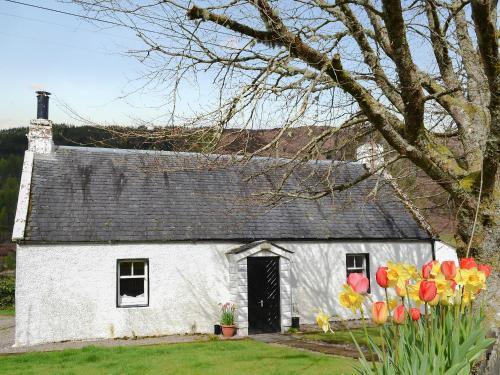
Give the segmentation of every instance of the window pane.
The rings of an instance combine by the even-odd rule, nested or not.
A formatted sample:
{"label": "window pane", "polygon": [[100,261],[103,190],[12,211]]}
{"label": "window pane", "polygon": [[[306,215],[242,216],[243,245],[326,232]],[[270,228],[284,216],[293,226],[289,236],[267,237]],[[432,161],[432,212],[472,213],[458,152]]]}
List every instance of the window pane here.
{"label": "window pane", "polygon": [[134,266],[133,269],[134,275],[144,275],[144,262],[134,262]]}
{"label": "window pane", "polygon": [[363,267],[364,265],[364,255],[358,255],[354,258],[356,258],[356,267]]}
{"label": "window pane", "polygon": [[120,279],[120,296],[136,297],[140,297],[144,296],[144,278],[131,278],[129,279]]}
{"label": "window pane", "polygon": [[354,256],[350,255],[348,255],[347,258],[347,267],[349,268],[354,267]]}
{"label": "window pane", "polygon": [[132,263],[130,262],[120,262],[120,275],[123,276],[130,276],[131,274],[131,267]]}

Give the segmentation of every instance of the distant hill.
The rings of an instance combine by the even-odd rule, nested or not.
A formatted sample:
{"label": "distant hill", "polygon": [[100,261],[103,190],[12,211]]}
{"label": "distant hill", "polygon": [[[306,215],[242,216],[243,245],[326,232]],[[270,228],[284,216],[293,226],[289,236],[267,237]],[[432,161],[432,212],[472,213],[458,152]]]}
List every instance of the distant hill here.
{"label": "distant hill", "polygon": [[[200,136],[200,129],[170,128],[159,128],[149,131],[145,128],[73,126],[63,125],[53,125],[54,144],[93,147],[109,147],[114,148],[189,151],[198,152],[203,151],[210,140],[210,132]],[[15,128],[0,131],[0,243],[10,241],[14,219],[24,152],[27,148],[27,128]],[[446,204],[446,195],[442,194],[441,188],[407,161],[402,161],[390,172],[394,175],[405,175],[398,182],[431,224],[446,241],[453,243],[452,238],[455,229],[454,210]],[[238,152],[243,149],[247,152],[255,152],[275,138],[281,129],[249,130],[227,129],[216,147],[216,152],[230,154]],[[273,150],[264,153],[270,156],[291,157],[314,137],[325,131],[324,127],[304,127],[289,129],[281,141]],[[347,160],[354,160],[357,143],[352,141],[352,135],[347,132],[326,140],[311,158],[327,158]]]}

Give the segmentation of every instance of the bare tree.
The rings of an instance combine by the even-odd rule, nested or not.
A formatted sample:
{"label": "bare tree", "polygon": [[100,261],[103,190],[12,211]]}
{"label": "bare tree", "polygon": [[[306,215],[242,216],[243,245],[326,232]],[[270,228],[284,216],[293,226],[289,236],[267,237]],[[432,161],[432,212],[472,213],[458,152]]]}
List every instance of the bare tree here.
{"label": "bare tree", "polygon": [[208,80],[218,89],[212,105],[184,122],[210,130],[213,149],[217,147],[225,128],[280,127],[274,138],[249,154],[263,153],[286,141],[287,131],[298,124],[325,126],[292,159],[305,160],[320,149],[319,145],[342,129],[353,128],[377,132],[390,147],[393,156],[386,158],[386,164],[402,159],[410,161],[444,190],[457,209],[458,233],[468,250],[489,260],[498,261],[500,211],[498,165],[500,158],[500,72],[496,18],[496,0],[311,0],[226,0],[222,1],[130,0],[67,0],[80,5],[91,16],[133,29],[145,47],[128,52],[144,62],[146,84],[168,84],[174,108],[178,89],[185,81]]}

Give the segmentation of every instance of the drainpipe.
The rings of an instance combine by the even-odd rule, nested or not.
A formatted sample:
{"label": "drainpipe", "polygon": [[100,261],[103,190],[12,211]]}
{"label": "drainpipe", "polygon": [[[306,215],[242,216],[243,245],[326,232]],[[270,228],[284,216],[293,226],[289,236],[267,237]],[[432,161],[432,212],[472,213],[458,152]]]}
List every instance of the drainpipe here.
{"label": "drainpipe", "polygon": [[435,247],[436,240],[437,239],[433,238],[431,240],[431,248],[432,256],[432,260],[436,260],[436,256]]}

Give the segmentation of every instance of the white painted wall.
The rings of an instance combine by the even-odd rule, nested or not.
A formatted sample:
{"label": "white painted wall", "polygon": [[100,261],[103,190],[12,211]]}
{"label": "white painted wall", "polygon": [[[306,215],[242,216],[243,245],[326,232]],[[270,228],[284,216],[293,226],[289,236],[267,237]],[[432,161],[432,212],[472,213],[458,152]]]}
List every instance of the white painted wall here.
{"label": "white painted wall", "polygon": [[301,324],[315,324],[315,316],[319,308],[332,316],[337,316],[342,319],[350,319],[355,318],[349,310],[340,305],[338,297],[346,280],[346,253],[369,253],[371,290],[374,300],[384,300],[383,291],[376,283],[375,274],[379,266],[385,266],[390,261],[411,263],[420,267],[425,263],[432,260],[432,250],[430,242],[390,242],[374,241],[370,242],[356,241],[348,242],[320,242],[313,245],[307,242],[281,243],[277,244],[295,252],[292,261],[292,302],[300,317]]}
{"label": "white painted wall", "polygon": [[[21,245],[17,247],[16,302],[16,345],[30,345],[46,342],[97,338],[143,336],[196,332],[213,332],[213,325],[219,318],[218,303],[229,300],[228,263],[225,253],[231,244],[186,243],[165,244],[109,244],[91,245],[85,244],[63,245]],[[149,258],[150,307],[116,308],[116,259]]]}
{"label": "white painted wall", "polygon": [[[218,321],[219,311],[218,303],[230,301],[229,257],[224,253],[239,244],[199,242],[194,243],[142,244],[114,244],[18,245],[17,252],[16,296],[16,345],[32,345],[45,342],[131,336],[147,336],[195,332],[212,332],[214,323]],[[370,253],[371,281],[375,283],[375,270],[389,260],[412,262],[420,266],[431,259],[431,246],[429,242],[326,242],[283,242],[278,244],[294,252],[291,257],[291,286],[292,300],[301,317],[301,323],[314,323],[314,313],[320,308],[346,318],[353,318],[338,303],[338,295],[345,280],[346,253]],[[129,258],[149,258],[150,303],[148,307],[116,308],[116,260]],[[379,293],[375,293],[376,298],[383,298]]]}
{"label": "white painted wall", "polygon": [[458,267],[459,263],[457,253],[455,248],[445,243],[440,241],[436,241],[435,245],[436,259],[437,260],[441,262],[446,261],[454,261]]}

